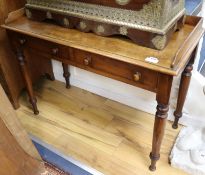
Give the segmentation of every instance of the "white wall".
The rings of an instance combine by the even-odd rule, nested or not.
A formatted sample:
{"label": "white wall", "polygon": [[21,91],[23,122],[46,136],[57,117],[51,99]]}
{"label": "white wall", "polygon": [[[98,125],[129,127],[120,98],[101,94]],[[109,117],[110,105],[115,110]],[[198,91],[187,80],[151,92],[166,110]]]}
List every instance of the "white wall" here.
{"label": "white wall", "polygon": [[[108,78],[77,68],[70,66],[71,79],[71,83],[72,85],[89,91],[94,93],[108,98],[114,100],[132,107],[140,109],[148,112],[155,113],[156,104],[155,99],[155,94],[151,92],[143,90],[127,84]],[[54,74],[55,74],[56,79],[64,82],[65,81],[62,75],[63,74],[61,65],[58,61],[53,61]]]}
{"label": "white wall", "polygon": [[[140,89],[130,85],[108,78],[92,73],[70,66],[71,78],[71,83],[72,85],[89,91],[102,96],[119,102],[127,105],[144,111],[153,114],[155,113],[157,104],[155,100],[156,95],[154,93]],[[190,91],[188,95],[184,110],[185,114],[181,122],[182,124],[189,125],[196,125],[198,126],[202,124],[205,125],[205,108],[204,106],[205,102],[205,98],[202,88],[205,84],[204,78],[200,76],[197,72],[195,67],[193,78],[191,84]],[[173,112],[176,105],[176,100],[178,88],[180,77],[174,79],[174,84],[172,92],[171,101],[171,108],[169,118],[171,120],[173,120]],[[53,61],[54,73],[57,80],[64,81],[61,64],[57,61]]]}

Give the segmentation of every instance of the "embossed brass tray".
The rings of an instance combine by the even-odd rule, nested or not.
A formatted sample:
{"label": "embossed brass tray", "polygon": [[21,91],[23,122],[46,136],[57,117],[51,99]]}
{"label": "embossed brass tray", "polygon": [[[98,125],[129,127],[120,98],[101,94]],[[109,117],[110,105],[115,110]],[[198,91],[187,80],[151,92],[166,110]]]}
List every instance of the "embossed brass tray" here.
{"label": "embossed brass tray", "polygon": [[26,14],[28,18],[35,20],[42,21],[47,18],[54,20],[63,26],[69,28],[76,28],[84,32],[93,32],[101,36],[122,35],[127,36],[136,43],[144,46],[160,50],[164,48],[167,44],[171,35],[178,29],[180,29],[183,25],[185,11],[184,4],[184,0],[97,0],[99,1],[91,0],[27,0],[26,9]]}

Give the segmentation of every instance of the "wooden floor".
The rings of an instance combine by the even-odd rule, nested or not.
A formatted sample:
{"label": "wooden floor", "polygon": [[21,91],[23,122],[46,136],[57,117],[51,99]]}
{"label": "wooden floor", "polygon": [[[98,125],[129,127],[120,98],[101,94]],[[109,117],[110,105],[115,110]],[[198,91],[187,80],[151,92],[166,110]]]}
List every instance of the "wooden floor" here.
{"label": "wooden floor", "polygon": [[151,174],[164,175],[181,175],[186,174],[181,171],[171,167],[168,163],[168,156],[172,147],[179,130],[173,130],[169,121],[166,128],[166,132],[161,151],[161,159],[158,163],[158,167],[157,171],[153,173],[148,170],[150,162],[149,155],[151,148],[152,133],[153,127],[154,117],[148,114],[105,98],[95,95],[91,93],[75,87],[70,89],[66,89],[64,84],[57,81],[52,82],[44,79],[36,88],[36,92],[38,99],[38,106],[41,114],[37,117],[34,116],[27,101],[25,93],[21,98],[21,107],[17,112],[19,118],[28,132],[41,139],[45,142],[53,146],[65,154],[97,170],[106,175],[147,175]]}

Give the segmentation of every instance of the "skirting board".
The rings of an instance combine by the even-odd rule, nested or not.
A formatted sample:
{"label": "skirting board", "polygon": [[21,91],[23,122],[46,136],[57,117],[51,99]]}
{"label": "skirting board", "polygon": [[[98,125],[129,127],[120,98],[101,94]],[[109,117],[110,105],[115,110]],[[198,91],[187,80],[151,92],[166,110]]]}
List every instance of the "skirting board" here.
{"label": "skirting board", "polygon": [[30,137],[41,156],[44,161],[48,162],[53,165],[54,165],[65,172],[69,173],[73,175],[103,175],[102,173],[76,160],[71,157],[64,154],[52,146],[48,144],[36,137],[31,134],[29,134]]}

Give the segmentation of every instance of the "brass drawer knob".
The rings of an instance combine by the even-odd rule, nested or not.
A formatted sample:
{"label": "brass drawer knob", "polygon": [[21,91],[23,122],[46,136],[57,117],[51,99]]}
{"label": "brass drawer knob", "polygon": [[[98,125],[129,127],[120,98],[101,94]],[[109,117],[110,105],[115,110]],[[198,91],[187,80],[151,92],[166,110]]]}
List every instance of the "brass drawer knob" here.
{"label": "brass drawer knob", "polygon": [[57,56],[59,52],[59,49],[57,48],[53,48],[52,51],[52,55]]}
{"label": "brass drawer knob", "polygon": [[88,57],[84,59],[84,63],[87,67],[88,66],[91,64],[91,59],[92,58]]}
{"label": "brass drawer knob", "polygon": [[133,75],[134,81],[138,82],[136,81],[139,81],[141,78],[141,73],[137,72]]}
{"label": "brass drawer knob", "polygon": [[19,41],[20,44],[23,45],[26,43],[26,39],[22,38],[20,38]]}

